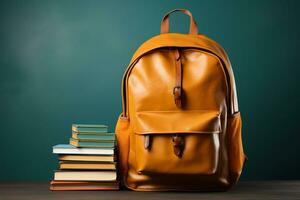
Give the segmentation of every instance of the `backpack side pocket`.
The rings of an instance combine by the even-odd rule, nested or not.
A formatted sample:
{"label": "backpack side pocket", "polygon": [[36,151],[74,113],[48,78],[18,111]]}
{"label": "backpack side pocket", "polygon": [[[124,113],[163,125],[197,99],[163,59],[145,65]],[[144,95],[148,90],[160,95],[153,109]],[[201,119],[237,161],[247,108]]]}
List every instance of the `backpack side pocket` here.
{"label": "backpack side pocket", "polygon": [[227,131],[226,136],[227,134],[228,153],[229,173],[231,185],[235,184],[238,180],[241,174],[246,157],[244,154],[243,146],[242,141],[242,122],[240,112],[238,112],[228,117],[227,124]]}
{"label": "backpack side pocket", "polygon": [[128,158],[130,141],[129,137],[130,133],[130,125],[129,118],[126,118],[121,115],[118,120],[115,130],[117,142],[118,160],[119,161],[118,164],[120,168],[120,170],[121,176],[125,178],[126,173],[127,175],[128,165]]}

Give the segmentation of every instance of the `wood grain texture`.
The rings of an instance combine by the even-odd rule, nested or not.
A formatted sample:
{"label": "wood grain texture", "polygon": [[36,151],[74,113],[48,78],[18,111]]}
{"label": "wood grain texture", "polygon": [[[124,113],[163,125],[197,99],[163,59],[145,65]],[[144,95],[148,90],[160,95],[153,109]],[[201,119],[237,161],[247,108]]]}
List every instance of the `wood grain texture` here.
{"label": "wood grain texture", "polygon": [[49,183],[42,182],[38,183],[37,182],[29,183],[0,183],[0,200],[41,200],[39,199],[47,200],[73,200],[77,199],[86,200],[121,200],[119,199],[126,200],[157,200],[161,199],[166,200],[181,200],[185,199],[196,200],[202,199],[211,200],[224,200],[229,199],[233,200],[238,199],[261,199],[265,200],[270,199],[282,199],[286,200],[293,199],[293,200],[300,199],[300,181],[264,181],[260,182],[241,182],[233,189],[227,192],[204,193],[170,192],[135,192],[126,190],[120,191],[57,191],[53,192],[49,190]]}

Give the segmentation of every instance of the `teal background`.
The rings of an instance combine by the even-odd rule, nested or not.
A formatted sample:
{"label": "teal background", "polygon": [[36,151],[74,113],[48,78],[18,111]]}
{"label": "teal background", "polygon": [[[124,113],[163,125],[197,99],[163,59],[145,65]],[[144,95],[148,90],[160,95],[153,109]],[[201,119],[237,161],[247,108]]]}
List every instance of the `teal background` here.
{"label": "teal background", "polygon": [[[67,143],[70,136],[72,123],[94,123],[107,124],[112,132],[121,108],[121,78],[126,66],[137,47],[151,37],[159,33],[160,21],[164,13],[175,8],[187,8],[192,11],[199,26],[200,32],[219,42],[227,51],[233,64],[239,96],[240,109],[243,117],[243,136],[245,150],[249,158],[242,179],[247,180],[278,179],[300,179],[299,143],[300,139],[299,124],[299,75],[300,71],[299,60],[299,37],[300,33],[299,22],[299,1],[277,1],[273,0],[233,1],[211,0],[171,1],[167,0],[155,1],[130,0],[122,1],[100,1],[53,0],[49,1],[1,1],[0,6],[0,150],[0,180],[18,181],[25,180],[50,180],[57,165],[56,156],[51,153],[53,144]],[[180,14],[175,14],[171,19],[171,30],[175,32],[187,32],[188,18]]]}

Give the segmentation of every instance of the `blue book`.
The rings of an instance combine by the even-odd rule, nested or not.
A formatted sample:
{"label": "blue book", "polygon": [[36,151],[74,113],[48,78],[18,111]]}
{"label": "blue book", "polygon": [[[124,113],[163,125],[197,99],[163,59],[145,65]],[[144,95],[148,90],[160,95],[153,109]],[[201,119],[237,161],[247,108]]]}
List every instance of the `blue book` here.
{"label": "blue book", "polygon": [[73,124],[72,127],[72,131],[75,132],[90,133],[90,132],[99,133],[107,133],[108,131],[108,126],[104,125],[87,124]]}

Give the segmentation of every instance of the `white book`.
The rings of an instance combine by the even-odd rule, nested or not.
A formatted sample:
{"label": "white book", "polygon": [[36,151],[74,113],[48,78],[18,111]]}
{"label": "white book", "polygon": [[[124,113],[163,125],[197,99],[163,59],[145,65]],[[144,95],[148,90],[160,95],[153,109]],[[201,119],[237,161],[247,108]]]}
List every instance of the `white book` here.
{"label": "white book", "polygon": [[67,171],[63,170],[61,171],[55,171],[54,176],[54,180],[61,181],[115,181],[116,179],[116,171]]}
{"label": "white book", "polygon": [[112,155],[114,154],[114,150],[113,149],[93,148],[78,148],[68,144],[59,144],[54,146],[53,147],[53,153],[56,154],[73,154],[98,155]]}

